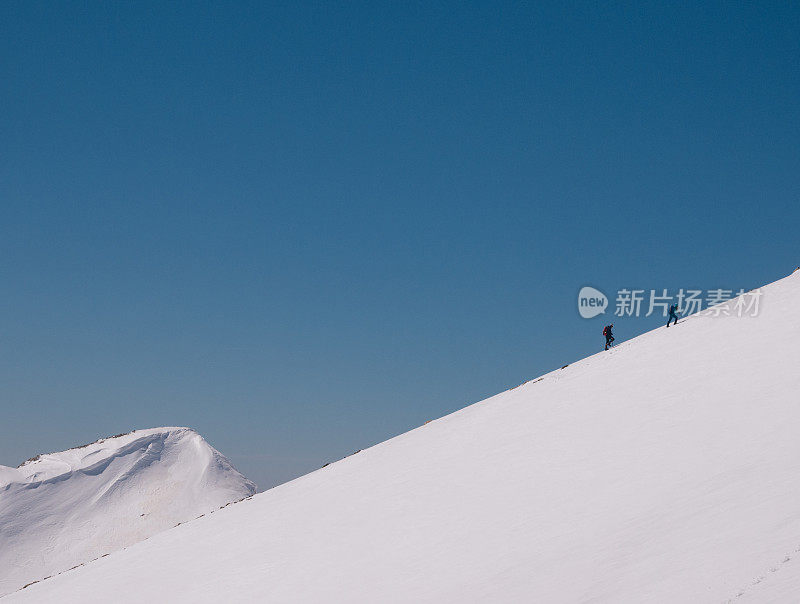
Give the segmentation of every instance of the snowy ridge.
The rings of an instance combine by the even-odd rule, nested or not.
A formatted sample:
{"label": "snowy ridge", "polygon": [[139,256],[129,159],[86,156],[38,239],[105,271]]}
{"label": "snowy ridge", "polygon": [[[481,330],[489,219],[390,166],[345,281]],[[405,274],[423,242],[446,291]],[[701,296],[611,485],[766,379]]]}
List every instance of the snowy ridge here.
{"label": "snowy ridge", "polygon": [[693,316],[668,329],[662,327],[461,410],[224,510],[163,532],[129,548],[4,597],[4,602],[87,602],[167,600],[173,602],[549,602],[800,602],[800,323],[800,271],[763,289],[759,317]]}
{"label": "snowy ridge", "polygon": [[256,487],[235,470],[228,460],[204,441],[200,435],[188,428],[158,428],[131,432],[61,452],[40,455],[16,468],[0,466],[0,595],[147,538],[155,533],[254,493]]}

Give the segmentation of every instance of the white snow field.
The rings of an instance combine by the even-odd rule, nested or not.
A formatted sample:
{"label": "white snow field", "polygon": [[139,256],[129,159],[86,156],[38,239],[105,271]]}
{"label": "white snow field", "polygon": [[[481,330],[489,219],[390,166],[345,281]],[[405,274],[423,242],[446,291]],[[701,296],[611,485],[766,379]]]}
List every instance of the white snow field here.
{"label": "white snow field", "polygon": [[[692,316],[667,329],[663,327],[430,423],[281,486],[5,597],[1,602],[268,602],[272,603],[655,602],[800,602],[800,272],[763,288],[759,317]],[[600,341],[598,322],[586,323]]]}
{"label": "white snow field", "polygon": [[133,432],[62,452],[43,455],[16,468],[0,466],[0,595],[17,590],[26,584],[57,573],[145,539],[156,533],[253,494],[256,486],[236,471],[227,459],[205,442],[199,434],[187,428],[160,428]]}

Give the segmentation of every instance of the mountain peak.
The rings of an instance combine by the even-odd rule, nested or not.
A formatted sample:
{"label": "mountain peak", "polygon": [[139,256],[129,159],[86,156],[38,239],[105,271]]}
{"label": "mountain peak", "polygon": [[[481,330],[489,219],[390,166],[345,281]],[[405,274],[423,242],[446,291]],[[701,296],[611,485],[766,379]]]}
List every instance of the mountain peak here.
{"label": "mountain peak", "polygon": [[155,533],[253,494],[257,487],[236,470],[230,462],[192,429],[183,427],[162,427],[119,434],[59,452],[38,455],[15,468],[0,466],[0,541],[5,545],[0,550],[0,595],[19,588],[24,584],[135,543]]}

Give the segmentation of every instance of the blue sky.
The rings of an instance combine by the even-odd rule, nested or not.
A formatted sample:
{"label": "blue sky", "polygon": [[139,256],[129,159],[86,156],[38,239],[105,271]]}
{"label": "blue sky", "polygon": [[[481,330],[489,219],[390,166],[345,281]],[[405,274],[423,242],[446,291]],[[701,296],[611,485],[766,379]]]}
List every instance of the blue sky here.
{"label": "blue sky", "polygon": [[[37,453],[64,448],[130,429],[169,425],[193,426],[265,488],[599,350],[604,317],[580,319],[575,298],[583,284],[602,288],[752,288],[784,276],[797,266],[800,180],[800,7],[719,3],[393,3],[7,3],[0,5],[0,204],[0,274],[4,283],[0,329],[0,464],[13,465]],[[660,317],[615,320],[620,340],[659,325]]]}

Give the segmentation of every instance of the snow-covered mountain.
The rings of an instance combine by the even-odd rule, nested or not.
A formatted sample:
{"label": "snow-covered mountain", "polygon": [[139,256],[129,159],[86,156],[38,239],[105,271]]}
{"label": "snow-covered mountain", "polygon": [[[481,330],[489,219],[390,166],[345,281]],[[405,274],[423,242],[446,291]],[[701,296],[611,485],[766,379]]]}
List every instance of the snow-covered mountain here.
{"label": "snow-covered mountain", "polygon": [[382,602],[800,602],[800,272],[764,288],[759,317],[693,316],[668,329],[663,327],[471,406],[281,486],[6,597],[2,603],[54,602]]}
{"label": "snow-covered mountain", "polygon": [[141,541],[156,533],[253,494],[256,486],[240,474],[225,457],[205,442],[199,434],[187,428],[159,428],[136,431],[65,451],[38,456],[16,468],[0,466],[0,595],[17,590],[27,584]]}

